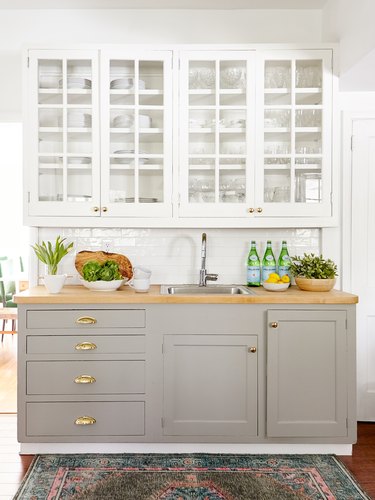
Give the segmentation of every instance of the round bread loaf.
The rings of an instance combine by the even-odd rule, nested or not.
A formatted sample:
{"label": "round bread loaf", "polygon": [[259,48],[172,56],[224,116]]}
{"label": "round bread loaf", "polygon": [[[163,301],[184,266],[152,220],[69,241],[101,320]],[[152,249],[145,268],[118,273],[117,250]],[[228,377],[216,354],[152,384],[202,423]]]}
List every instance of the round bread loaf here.
{"label": "round bread loaf", "polygon": [[103,251],[80,251],[76,256],[75,262],[75,266],[79,274],[82,276],[82,269],[85,263],[89,261],[96,261],[102,264],[108,260],[112,260],[116,262],[119,266],[119,271],[123,278],[131,279],[133,275],[133,270],[132,265],[129,259],[125,256],[121,254],[105,252]]}

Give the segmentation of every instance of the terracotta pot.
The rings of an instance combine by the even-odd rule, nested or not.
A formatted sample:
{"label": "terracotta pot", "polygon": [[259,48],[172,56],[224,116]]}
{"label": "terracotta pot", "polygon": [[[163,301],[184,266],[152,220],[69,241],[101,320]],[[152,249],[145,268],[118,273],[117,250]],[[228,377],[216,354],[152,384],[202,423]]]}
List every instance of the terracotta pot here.
{"label": "terracotta pot", "polygon": [[336,282],[336,278],[330,279],[311,279],[299,277],[295,277],[295,282],[298,287],[302,290],[307,291],[314,291],[319,292],[330,291],[334,286]]}

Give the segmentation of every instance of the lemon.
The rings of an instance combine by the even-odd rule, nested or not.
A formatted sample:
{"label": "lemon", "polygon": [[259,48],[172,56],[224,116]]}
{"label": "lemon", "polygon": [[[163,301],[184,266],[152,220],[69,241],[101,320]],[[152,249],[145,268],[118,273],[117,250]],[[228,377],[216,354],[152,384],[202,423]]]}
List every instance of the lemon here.
{"label": "lemon", "polygon": [[280,276],[276,273],[270,273],[269,278],[274,279],[278,279],[276,280],[280,279]]}
{"label": "lemon", "polygon": [[288,275],[284,275],[281,279],[281,282],[284,283],[289,283],[290,281],[290,279]]}
{"label": "lemon", "polygon": [[277,283],[280,278],[277,275],[273,274],[273,277],[271,274],[269,277],[266,281],[266,282],[271,283]]}

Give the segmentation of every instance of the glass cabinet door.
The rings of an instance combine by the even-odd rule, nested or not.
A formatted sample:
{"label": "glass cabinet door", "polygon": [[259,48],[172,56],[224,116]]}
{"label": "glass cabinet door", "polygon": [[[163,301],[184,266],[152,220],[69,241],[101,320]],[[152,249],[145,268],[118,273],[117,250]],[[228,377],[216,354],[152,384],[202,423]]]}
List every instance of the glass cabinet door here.
{"label": "glass cabinet door", "polygon": [[104,52],[101,59],[102,69],[101,115],[102,119],[102,209],[106,215],[123,217],[142,216],[164,217],[172,214],[171,170],[172,166],[172,53],[167,51],[132,52],[122,51],[117,53]]}
{"label": "glass cabinet door", "polygon": [[252,182],[254,163],[255,125],[255,85],[254,56],[251,51],[225,51],[215,52],[190,51],[181,53],[180,60],[180,215],[195,217],[244,217],[253,197],[254,187]]}
{"label": "glass cabinet door", "polygon": [[296,51],[278,51],[260,55],[257,70],[257,86],[260,99],[257,116],[258,133],[257,137],[256,210],[263,215],[278,216],[315,216],[331,214],[331,128],[332,96],[331,51]]}
{"label": "glass cabinet door", "polygon": [[97,51],[71,51],[31,51],[29,59],[30,92],[28,114],[31,149],[33,153],[30,158],[31,190],[29,196],[29,211],[31,215],[98,215],[100,201],[99,178],[99,144]]}

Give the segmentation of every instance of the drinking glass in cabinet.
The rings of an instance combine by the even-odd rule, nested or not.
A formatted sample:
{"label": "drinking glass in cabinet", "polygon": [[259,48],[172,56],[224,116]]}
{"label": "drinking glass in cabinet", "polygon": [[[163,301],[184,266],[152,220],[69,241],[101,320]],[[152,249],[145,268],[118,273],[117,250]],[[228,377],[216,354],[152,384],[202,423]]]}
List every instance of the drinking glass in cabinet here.
{"label": "drinking glass in cabinet", "polygon": [[58,85],[59,81],[62,77],[62,61],[58,60],[40,59],[38,63],[38,83],[39,89],[58,89]]}
{"label": "drinking glass in cabinet", "polygon": [[220,175],[219,192],[219,198],[221,202],[228,203],[239,203],[244,202],[245,198],[246,192],[245,178],[243,176],[233,179],[233,173],[229,174],[222,171]]}
{"label": "drinking glass in cabinet", "polygon": [[264,124],[265,128],[290,128],[290,111],[288,110],[274,109],[276,110],[265,110],[264,115]]}
{"label": "drinking glass in cabinet", "polygon": [[296,88],[321,88],[322,84],[322,62],[318,60],[314,61],[296,61]]}
{"label": "drinking glass in cabinet", "polygon": [[189,201],[195,203],[210,203],[215,201],[214,182],[214,172],[210,172],[194,177],[190,177],[189,182]]}
{"label": "drinking glass in cabinet", "polygon": [[290,154],[290,142],[277,142],[265,141],[264,144],[264,154],[270,154],[274,155],[275,154],[277,155]]}
{"label": "drinking glass in cabinet", "polygon": [[309,110],[298,109],[295,113],[295,123],[296,127],[321,127],[322,121],[322,111],[317,109],[313,109]]}
{"label": "drinking glass in cabinet", "polygon": [[307,141],[303,138],[305,137],[298,137],[298,136],[303,134],[297,134],[296,139],[295,150],[297,154],[321,154],[322,152],[321,140],[315,139],[317,140]]}
{"label": "drinking glass in cabinet", "polygon": [[288,186],[277,186],[279,187],[275,187],[272,202],[277,203],[285,203],[290,202],[290,187]]}
{"label": "drinking glass in cabinet", "polygon": [[226,61],[222,61],[220,64],[220,87],[223,89],[241,89],[245,88],[246,84],[246,71],[244,62]]}
{"label": "drinking glass in cabinet", "polygon": [[322,198],[322,181],[320,172],[296,172],[295,183],[295,194],[296,202],[307,203],[317,203],[321,202]]}
{"label": "drinking glass in cabinet", "polygon": [[53,170],[40,170],[38,180],[38,197],[39,201],[63,201],[63,173],[62,169],[57,170]]}
{"label": "drinking glass in cabinet", "polygon": [[197,62],[191,61],[189,68],[189,89],[213,89],[215,86],[216,77],[215,70],[215,63],[212,61],[203,62],[201,61]]}
{"label": "drinking glass in cabinet", "polygon": [[290,61],[266,61],[265,65],[264,82],[264,88],[291,88],[291,82]]}

